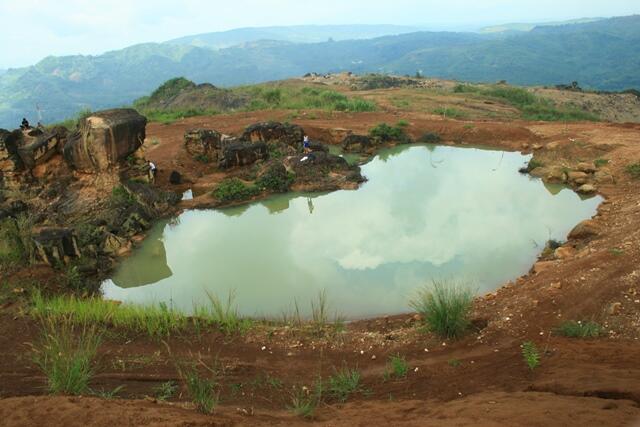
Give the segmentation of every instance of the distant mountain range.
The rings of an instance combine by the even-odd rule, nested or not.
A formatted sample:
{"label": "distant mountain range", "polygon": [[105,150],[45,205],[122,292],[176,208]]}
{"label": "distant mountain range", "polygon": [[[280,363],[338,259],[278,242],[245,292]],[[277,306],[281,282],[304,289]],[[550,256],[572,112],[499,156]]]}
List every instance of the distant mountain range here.
{"label": "distant mountain range", "polygon": [[514,31],[523,32],[527,32],[532,30],[537,27],[544,26],[556,26],[580,24],[590,23],[605,19],[606,18],[583,18],[571,20],[553,22],[537,23],[511,23],[492,26],[484,27],[479,30],[480,33],[497,33]]}
{"label": "distant mountain range", "polygon": [[[578,24],[536,27],[530,31],[513,31],[486,33],[415,32],[369,39],[339,39],[371,31],[402,31],[402,27],[387,27],[368,29],[356,26],[351,34],[345,29],[332,33],[325,27],[314,28],[306,37],[328,39],[327,34],[337,34],[332,40],[314,43],[297,43],[290,40],[247,40],[249,29],[238,30],[232,38],[227,34],[193,36],[164,43],[142,44],[96,56],[81,56],[49,57],[30,67],[9,70],[0,75],[0,127],[15,127],[24,115],[35,121],[38,107],[46,123],[64,119],[84,108],[99,109],[129,104],[135,99],[148,94],[163,82],[173,77],[183,76],[198,83],[209,82],[219,86],[246,84],[299,76],[309,72],[337,72],[415,74],[417,70],[428,76],[473,81],[494,81],[503,80],[522,85],[550,85],[578,80],[583,87],[605,90],[621,90],[640,86],[640,16],[631,16]],[[211,48],[243,40],[239,46]],[[300,33],[302,27],[294,27],[287,37]]]}
{"label": "distant mountain range", "polygon": [[368,39],[386,36],[403,34],[427,30],[427,27],[388,25],[335,25],[331,26],[325,25],[306,25],[302,26],[284,26],[253,28],[243,28],[220,32],[216,32],[187,36],[165,42],[174,45],[189,45],[199,47],[206,47],[214,49],[223,49],[263,40],[269,40],[293,43],[318,43],[327,41],[331,39],[335,41],[348,40]]}

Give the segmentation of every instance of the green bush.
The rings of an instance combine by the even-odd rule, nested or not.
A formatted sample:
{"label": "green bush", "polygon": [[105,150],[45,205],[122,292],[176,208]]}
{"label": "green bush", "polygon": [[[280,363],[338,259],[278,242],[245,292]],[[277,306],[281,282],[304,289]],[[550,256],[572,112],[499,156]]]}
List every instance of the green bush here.
{"label": "green bush", "polygon": [[441,142],[441,138],[439,134],[432,132],[428,132],[424,134],[423,134],[418,141],[418,142],[422,143],[437,144]]}
{"label": "green bush", "polygon": [[603,333],[603,328],[598,323],[590,321],[569,321],[562,323],[556,330],[556,334],[572,338],[595,338],[601,336]]}
{"label": "green bush", "polygon": [[410,301],[410,306],[421,314],[423,321],[431,331],[445,338],[457,338],[464,334],[470,323],[469,317],[474,297],[474,293],[470,286],[462,283],[438,281],[434,280],[430,285],[419,291],[417,297]]}
{"label": "green bush", "polygon": [[110,198],[110,203],[114,206],[127,206],[133,204],[135,201],[134,197],[120,184],[112,189],[112,192]]}
{"label": "green bush", "polygon": [[244,184],[239,178],[227,178],[220,183],[213,193],[214,197],[221,201],[226,202],[243,200],[248,199],[260,193],[261,190],[256,186]]}
{"label": "green bush", "polygon": [[482,90],[478,87],[467,84],[458,84],[454,87],[453,92],[456,93],[477,93],[481,91]]}
{"label": "green bush", "polygon": [[261,177],[256,181],[256,186],[261,189],[272,191],[272,192],[283,193],[287,192],[294,180],[294,175],[288,172],[286,176],[282,176],[278,174],[267,173]]}
{"label": "green bush", "polygon": [[391,126],[386,123],[381,123],[376,126],[370,129],[369,136],[378,140],[383,143],[388,142],[395,142],[404,143],[410,140],[403,127],[401,126]]}
{"label": "green bush", "polygon": [[625,170],[632,178],[636,179],[640,179],[640,162],[630,164],[626,166]]}

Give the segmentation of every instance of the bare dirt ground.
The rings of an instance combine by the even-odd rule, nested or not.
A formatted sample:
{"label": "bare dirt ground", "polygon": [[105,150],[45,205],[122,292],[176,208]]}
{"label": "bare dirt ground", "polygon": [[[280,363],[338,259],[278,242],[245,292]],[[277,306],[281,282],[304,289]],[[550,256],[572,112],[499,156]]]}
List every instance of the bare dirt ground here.
{"label": "bare dirt ground", "polygon": [[[530,152],[561,165],[606,158],[616,182],[597,188],[605,200],[594,219],[598,229],[596,236],[567,242],[574,250],[571,257],[539,263],[531,273],[477,300],[474,311],[474,330],[459,341],[443,341],[420,331],[413,316],[393,316],[350,323],[344,333],[320,339],[293,329],[257,326],[245,336],[229,338],[213,331],[172,337],[166,343],[120,331],[110,331],[101,347],[99,372],[91,386],[97,391],[125,386],[118,399],[108,400],[89,397],[46,397],[45,380],[31,360],[31,345],[39,336],[39,327],[15,305],[0,310],[0,424],[9,426],[54,425],[285,425],[398,425],[471,426],[640,425],[640,186],[623,170],[627,164],[640,161],[640,125],[597,123],[564,124],[482,120],[468,121],[447,120],[424,112],[390,110],[361,114],[308,112],[293,120],[287,110],[191,118],[170,125],[150,124],[145,155],[159,166],[158,185],[169,187],[168,173],[178,169],[188,181],[183,187],[211,189],[222,175],[189,157],[182,148],[184,131],[198,126],[237,135],[248,124],[266,120],[289,120],[301,125],[313,139],[336,144],[346,129],[362,134],[379,122],[409,121],[409,132],[416,138],[426,131],[439,133],[445,143],[459,146],[476,145]],[[197,355],[209,364],[215,360],[223,367],[221,404],[212,416],[198,414],[187,401],[183,390],[166,404],[153,399],[155,387],[168,380],[179,380],[173,361]],[[362,372],[363,387],[344,404],[332,401],[321,406],[312,422],[295,417],[287,410],[293,387],[310,386],[319,375],[326,375],[345,364]],[[582,340],[559,337],[550,332],[563,321],[593,319],[606,327],[606,337]],[[388,357],[397,354],[404,356],[411,367],[404,379],[383,380]],[[530,340],[543,352],[540,367],[530,372],[521,356],[521,343]]]}

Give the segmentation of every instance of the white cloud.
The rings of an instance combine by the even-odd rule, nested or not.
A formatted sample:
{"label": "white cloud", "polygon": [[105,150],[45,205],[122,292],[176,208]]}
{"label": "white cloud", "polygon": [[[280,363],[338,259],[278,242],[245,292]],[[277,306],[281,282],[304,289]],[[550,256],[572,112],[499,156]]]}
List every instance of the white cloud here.
{"label": "white cloud", "polygon": [[260,0],[211,1],[201,0],[170,1],[166,0],[91,0],[60,0],[56,1],[34,0],[0,0],[0,15],[3,19],[3,28],[0,34],[0,68],[29,65],[48,55],[81,54],[96,54],[138,43],[167,40],[185,35],[250,26],[321,24],[426,24],[438,28],[453,28],[511,21],[532,21],[566,19],[588,16],[610,16],[640,13],[640,4],[626,0],[612,0],[607,2],[570,0],[560,2],[552,0],[523,1],[489,0],[470,2],[466,0],[451,0],[445,3],[433,0],[398,0],[390,2],[327,0],[312,2],[293,0],[264,1]]}

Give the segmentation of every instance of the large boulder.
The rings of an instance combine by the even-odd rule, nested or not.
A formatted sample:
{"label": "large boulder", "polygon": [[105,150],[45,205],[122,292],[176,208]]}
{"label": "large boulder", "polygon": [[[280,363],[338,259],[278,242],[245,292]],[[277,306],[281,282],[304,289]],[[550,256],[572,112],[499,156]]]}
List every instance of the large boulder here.
{"label": "large boulder", "polygon": [[19,130],[17,131],[10,132],[4,129],[0,129],[0,188],[14,182],[14,175],[24,169],[24,165],[18,153],[18,147],[21,142],[22,134]]}
{"label": "large boulder", "polygon": [[338,173],[346,175],[349,181],[356,182],[363,182],[364,180],[360,173],[360,168],[356,166],[350,166],[346,160],[342,157],[321,151],[318,151],[303,155],[289,158],[285,161],[287,167],[295,173],[295,178],[296,182],[309,183],[322,181],[332,173]]}
{"label": "large boulder", "polygon": [[105,171],[111,169],[136,151],[142,144],[145,138],[145,127],[147,122],[146,118],[133,109],[112,109],[93,113],[79,122],[79,130],[70,135],[63,150],[64,158],[72,168],[86,172]]}
{"label": "large boulder", "polygon": [[351,134],[346,136],[342,142],[342,147],[344,151],[349,152],[355,152],[359,153],[368,151],[373,148],[373,144],[371,140],[368,136],[364,135]]}
{"label": "large boulder", "polygon": [[218,161],[221,156],[221,150],[227,145],[234,142],[237,142],[236,139],[216,131],[208,129],[191,129],[185,133],[184,138],[186,151],[194,157],[205,158],[211,161]]}
{"label": "large boulder", "polygon": [[76,239],[71,229],[65,228],[58,228],[48,227],[34,230],[33,238],[38,258],[51,266],[55,266],[61,264],[67,264],[70,258],[79,258],[81,254],[77,244]]}
{"label": "large boulder", "polygon": [[585,239],[597,236],[600,232],[600,226],[594,220],[588,219],[590,220],[584,220],[574,227],[568,235],[569,239]]}
{"label": "large boulder", "polygon": [[25,133],[22,139],[22,143],[17,147],[18,154],[26,168],[32,169],[37,165],[43,164],[47,161],[55,154],[61,151],[66,141],[67,131],[65,127],[57,127],[52,130],[33,129]]}
{"label": "large boulder", "polygon": [[268,158],[268,149],[266,143],[262,142],[253,143],[247,142],[238,142],[227,145],[222,151],[222,156],[217,166],[222,169],[251,165],[259,160],[264,160]]}
{"label": "large boulder", "polygon": [[272,122],[266,122],[253,124],[246,128],[240,139],[246,142],[265,142],[265,143],[278,141],[296,149],[302,148],[304,134],[304,130],[300,126],[288,123]]}

